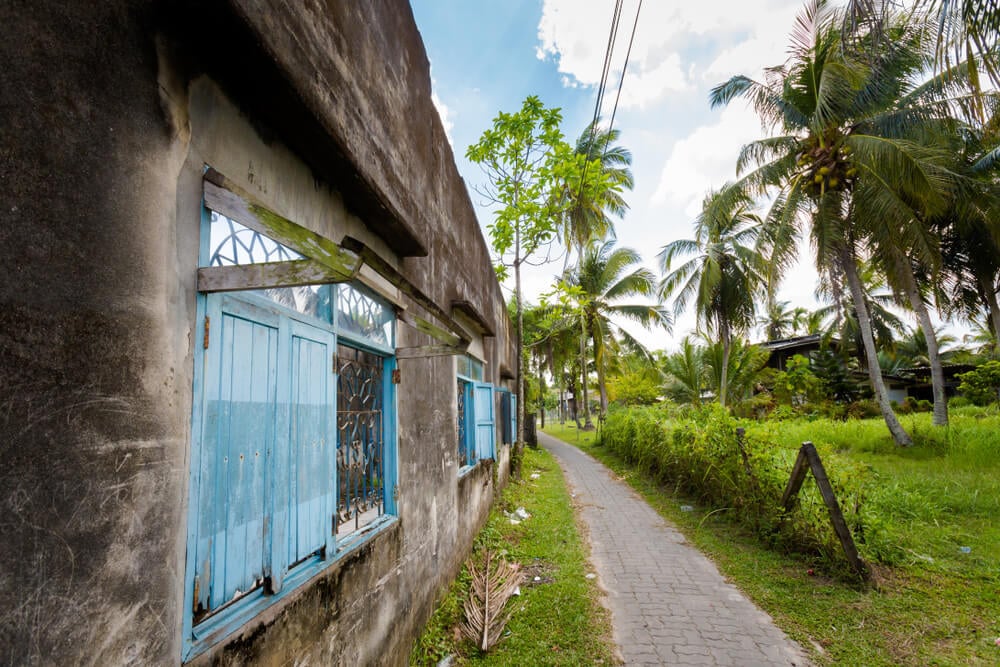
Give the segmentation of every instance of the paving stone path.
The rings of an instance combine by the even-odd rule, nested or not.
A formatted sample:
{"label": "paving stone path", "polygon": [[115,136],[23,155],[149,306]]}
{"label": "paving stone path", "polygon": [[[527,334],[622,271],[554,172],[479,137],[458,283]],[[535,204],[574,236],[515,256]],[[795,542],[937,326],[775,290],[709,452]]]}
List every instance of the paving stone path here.
{"label": "paving stone path", "polygon": [[610,470],[580,450],[539,431],[539,443],[556,456],[565,473],[590,534],[591,558],[611,610],[614,636],[626,665],[708,665],[741,667],[783,665],[808,666],[804,651],[773,624],[772,620],[722,577],[712,562],[685,541],[684,537],[658,514],[626,484],[614,478]]}

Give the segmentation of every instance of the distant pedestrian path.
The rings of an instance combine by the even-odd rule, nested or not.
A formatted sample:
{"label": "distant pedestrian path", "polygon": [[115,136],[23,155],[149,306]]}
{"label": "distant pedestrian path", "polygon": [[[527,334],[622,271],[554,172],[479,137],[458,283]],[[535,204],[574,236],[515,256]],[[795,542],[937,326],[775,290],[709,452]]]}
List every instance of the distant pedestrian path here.
{"label": "distant pedestrian path", "polygon": [[739,667],[809,665],[803,650],[774,625],[771,619],[725,580],[706,557],[685,542],[685,538],[624,483],[614,479],[607,468],[578,449],[544,433],[538,433],[539,443],[557,457],[579,504],[583,520],[589,528],[593,563],[600,581],[607,592],[615,639],[627,665],[707,665]]}

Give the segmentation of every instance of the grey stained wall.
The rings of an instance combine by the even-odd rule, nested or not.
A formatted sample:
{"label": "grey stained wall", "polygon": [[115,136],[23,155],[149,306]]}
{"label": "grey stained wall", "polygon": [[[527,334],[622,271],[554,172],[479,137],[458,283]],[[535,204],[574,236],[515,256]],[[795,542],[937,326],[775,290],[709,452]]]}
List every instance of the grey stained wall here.
{"label": "grey stained wall", "polygon": [[[201,167],[210,163],[294,221],[333,237],[348,232],[367,242],[446,309],[453,299],[473,303],[498,334],[485,342],[488,380],[500,385],[499,367],[513,367],[510,328],[481,234],[432,103],[427,60],[408,5],[403,2],[129,2],[79,3],[16,0],[0,4],[0,157],[0,634],[0,664],[171,664],[180,661],[194,345],[198,343],[195,295]],[[400,361],[399,414],[400,521],[198,659],[203,664],[338,664],[401,663],[441,589],[456,571],[507,469],[507,453],[458,480],[455,456],[455,362],[444,358]],[[400,347],[432,342],[409,328],[400,327]]]}

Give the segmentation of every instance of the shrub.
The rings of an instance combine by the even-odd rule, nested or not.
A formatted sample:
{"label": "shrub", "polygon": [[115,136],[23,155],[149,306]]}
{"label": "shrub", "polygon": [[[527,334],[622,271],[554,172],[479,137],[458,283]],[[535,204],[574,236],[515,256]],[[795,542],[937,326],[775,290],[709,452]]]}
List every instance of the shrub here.
{"label": "shrub", "polygon": [[1000,391],[1000,361],[992,360],[983,364],[974,370],[957,376],[961,381],[958,389],[960,393],[977,405],[984,406],[998,401],[998,391]]}
{"label": "shrub", "polygon": [[962,396],[954,396],[948,400],[948,405],[949,409],[963,408],[974,404],[966,397]]}
{"label": "shrub", "polygon": [[[727,508],[727,512],[766,542],[778,547],[814,554],[832,563],[844,564],[842,552],[830,525],[828,512],[814,483],[803,485],[796,511],[785,517],[779,502],[797,454],[797,448],[778,446],[766,428],[758,428],[741,443],[748,457],[745,465],[735,429],[742,423],[716,404],[687,410],[685,415],[666,421],[663,410],[635,408],[610,414],[602,432],[603,443],[632,464],[704,503],[717,508]],[[823,446],[821,452],[831,483],[840,499],[849,525],[873,545],[881,545],[881,523],[861,511],[871,476],[867,468],[839,455],[828,446]],[[880,558],[889,558],[892,554],[880,546],[873,554]],[[778,406],[771,417],[792,411],[788,406]]]}
{"label": "shrub", "polygon": [[855,400],[849,404],[847,412],[849,418],[856,419],[863,419],[873,417],[877,417],[881,415],[880,409],[875,401],[871,399]]}

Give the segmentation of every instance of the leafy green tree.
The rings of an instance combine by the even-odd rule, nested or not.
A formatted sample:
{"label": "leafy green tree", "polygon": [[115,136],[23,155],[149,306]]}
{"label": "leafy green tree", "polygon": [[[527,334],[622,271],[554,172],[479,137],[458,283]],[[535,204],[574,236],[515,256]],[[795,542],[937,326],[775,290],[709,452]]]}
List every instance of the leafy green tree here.
{"label": "leafy green tree", "polygon": [[[505,277],[508,268],[513,268],[515,280],[517,369],[518,396],[525,396],[525,381],[522,366],[524,328],[521,267],[554,238],[564,205],[559,195],[561,185],[568,182],[587,192],[594,188],[601,189],[603,176],[595,170],[583,181],[583,161],[564,140],[560,126],[562,119],[560,109],[547,109],[537,96],[528,96],[519,111],[512,113],[500,112],[478,141],[467,149],[466,157],[485,171],[486,183],[475,190],[495,207],[494,220],[487,227],[500,278]],[[518,441],[523,444],[524,400],[518,400]]]}
{"label": "leafy green tree", "polygon": [[[658,256],[664,276],[659,286],[662,299],[674,294],[674,312],[681,313],[689,303],[693,303],[699,326],[719,338],[722,352],[718,400],[725,407],[728,395],[729,357],[734,338],[748,331],[755,321],[755,300],[765,292],[764,259],[755,247],[761,221],[753,211],[751,198],[731,185],[705,197],[702,212],[695,221],[695,238],[676,240],[666,245]],[[675,259],[687,255],[695,255],[675,268]]]}
{"label": "leafy green tree", "polygon": [[1000,402],[1000,361],[990,360],[980,366],[974,370],[958,376],[961,381],[958,390],[961,394],[978,405],[987,405],[991,403]]}
{"label": "leafy green tree", "polygon": [[640,255],[632,249],[615,247],[614,240],[599,244],[595,243],[586,248],[578,265],[567,275],[567,284],[580,288],[577,299],[583,314],[587,333],[591,341],[598,382],[602,415],[607,410],[608,398],[606,380],[608,343],[616,337],[622,338],[630,348],[649,354],[643,345],[626,331],[615,324],[612,319],[616,317],[632,321],[647,328],[661,327],[669,332],[671,321],[668,311],[659,304],[621,303],[621,300],[639,297],[652,298],[656,293],[656,277],[647,269],[635,266],[641,261]]}
{"label": "leafy green tree", "polygon": [[779,399],[791,405],[800,405],[821,399],[823,390],[822,382],[813,371],[810,359],[802,355],[797,354],[788,359],[785,370],[777,376],[775,384],[775,394]]}
{"label": "leafy green tree", "polygon": [[[560,321],[557,326],[569,330],[576,328],[578,345],[578,356],[575,361],[574,384],[579,378],[579,386],[582,391],[573,390],[578,414],[582,407],[585,422],[581,428],[577,417],[577,423],[581,430],[590,430],[594,428],[590,410],[587,354],[586,356],[588,331],[586,309],[588,305],[589,297],[580,285],[574,285],[564,279],[556,283],[551,291],[542,295],[542,302],[544,306],[553,308],[560,315]],[[557,302],[554,306],[548,306],[552,298]]]}
{"label": "leafy green tree", "polygon": [[826,396],[839,403],[850,403],[858,399],[858,383],[852,379],[850,372],[852,369],[844,359],[827,347],[822,347],[811,355],[810,369],[819,381]]}
{"label": "leafy green tree", "polygon": [[608,391],[611,400],[624,405],[651,405],[657,401],[661,392],[661,386],[658,380],[650,378],[648,374],[638,371],[629,371],[624,374],[615,376],[608,379]]}

